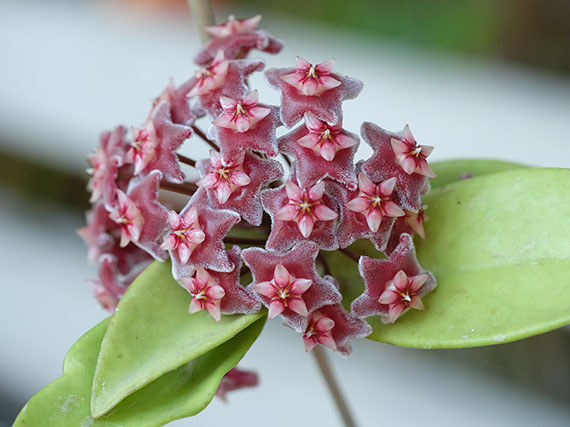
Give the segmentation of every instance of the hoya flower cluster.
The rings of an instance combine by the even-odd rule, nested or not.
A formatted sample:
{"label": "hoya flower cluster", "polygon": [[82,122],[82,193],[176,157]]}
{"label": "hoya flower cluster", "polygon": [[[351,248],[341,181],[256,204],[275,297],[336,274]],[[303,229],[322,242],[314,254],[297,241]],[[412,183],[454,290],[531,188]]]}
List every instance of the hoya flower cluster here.
{"label": "hoya flower cluster", "polygon": [[[278,54],[283,43],[257,27],[261,16],[243,20],[230,19],[227,23],[208,29],[213,38],[194,59],[201,68],[180,87],[170,83],[154,102],[149,115],[140,126],[129,130],[121,126],[103,134],[97,150],[89,157],[92,210],[87,214],[87,226],[79,231],[89,247],[89,258],[100,263],[99,279],[92,284],[101,304],[112,311],[130,283],[151,260],[171,261],[173,277],[191,294],[190,314],[205,309],[216,321],[226,314],[257,312],[266,306],[269,319],[280,316],[287,326],[302,334],[307,351],[319,344],[346,355],[351,351],[349,340],[372,333],[364,317],[380,314],[385,322],[395,322],[407,309],[423,309],[421,298],[437,285],[432,275],[417,263],[412,237],[415,233],[424,238],[422,195],[429,191],[429,178],[434,176],[426,160],[433,147],[419,145],[407,125],[401,133],[391,133],[370,122],[363,123],[359,135],[375,150],[369,159],[356,163],[354,157],[360,143],[359,136],[343,128],[342,102],[357,97],[364,85],[359,80],[336,73],[334,59],[316,64],[297,57],[295,67],[265,71],[266,81],[282,95],[279,107],[260,102],[258,91],[248,85],[248,76],[265,68],[263,60],[245,58],[252,49]],[[338,281],[328,273],[326,251],[340,251],[359,262],[354,264],[365,282],[365,292],[352,303],[350,313],[342,307]],[[178,153],[184,143],[197,144],[200,139],[211,146],[209,158],[195,161]],[[369,239],[378,252],[377,257],[358,256],[349,247],[359,239]],[[236,370],[226,381],[225,391],[256,381]],[[193,168],[198,179],[187,179],[184,171]],[[208,128],[204,133],[197,127],[198,121],[207,122]]]}

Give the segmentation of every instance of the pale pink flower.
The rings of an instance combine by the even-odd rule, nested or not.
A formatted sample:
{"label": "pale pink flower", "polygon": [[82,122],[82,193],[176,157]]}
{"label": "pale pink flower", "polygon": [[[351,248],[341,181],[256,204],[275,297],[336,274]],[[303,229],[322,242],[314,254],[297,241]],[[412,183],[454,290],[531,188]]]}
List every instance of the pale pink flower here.
{"label": "pale pink flower", "polygon": [[302,316],[308,316],[307,308],[302,296],[309,288],[313,284],[311,279],[297,278],[290,274],[286,267],[281,264],[276,264],[272,280],[258,283],[255,283],[252,287],[253,290],[269,299],[269,308],[268,319],[272,319],[283,312],[287,308],[296,313]]}
{"label": "pale pink flower", "polygon": [[160,247],[165,250],[177,251],[179,257],[182,264],[186,264],[195,248],[199,246],[205,239],[205,234],[200,225],[198,217],[197,208],[194,206],[188,209],[187,211],[180,215],[173,211],[169,211],[168,216],[171,231]]}
{"label": "pale pink flower", "polygon": [[255,127],[257,123],[269,115],[271,111],[269,108],[258,106],[258,92],[255,90],[241,100],[236,100],[223,96],[220,97],[220,101],[223,111],[212,123],[216,126],[232,130],[241,133],[246,132]]}
{"label": "pale pink flower", "polygon": [[282,75],[281,79],[291,86],[299,90],[303,95],[310,96],[317,96],[326,91],[342,85],[340,81],[331,76],[335,61],[333,58],[317,65],[313,65],[297,55],[296,60],[296,69],[293,73]]}
{"label": "pale pink flower", "polygon": [[328,125],[325,121],[319,120],[312,112],[306,112],[304,116],[305,118],[305,125],[309,132],[308,134],[297,140],[297,144],[314,151],[327,161],[332,161],[338,151],[354,146],[358,144],[357,140],[348,136],[342,132],[342,122],[332,126]]}
{"label": "pale pink flower", "polygon": [[297,223],[299,231],[307,239],[312,233],[315,222],[320,221],[331,221],[337,218],[338,214],[324,204],[322,200],[324,192],[324,180],[307,189],[301,190],[293,181],[289,180],[285,182],[285,187],[288,199],[288,203],[279,210],[276,214],[276,218],[283,221],[293,221]]}
{"label": "pale pink flower", "polygon": [[224,83],[228,71],[229,61],[225,59],[223,50],[219,50],[212,62],[208,66],[201,69],[196,72],[196,80],[194,85],[188,94],[188,97],[203,96],[212,92],[221,87]]}
{"label": "pale pink flower", "polygon": [[201,267],[197,267],[195,275],[190,278],[181,278],[180,280],[184,286],[188,289],[192,297],[189,309],[189,313],[195,313],[203,309],[207,310],[212,317],[218,322],[221,317],[221,313],[220,308],[222,299],[225,295],[225,291],[218,283],[218,279],[210,275],[207,270]]}
{"label": "pale pink flower", "polygon": [[404,217],[400,217],[395,221],[389,241],[386,248],[386,253],[389,254],[396,248],[399,243],[400,237],[402,234],[406,233],[410,235],[418,234],[423,239],[427,238],[424,230],[423,223],[429,219],[425,212],[427,206],[423,206],[417,213],[404,209],[405,215]]}
{"label": "pale pink flower", "polygon": [[330,348],[331,350],[336,351],[337,349],[335,341],[332,335],[332,330],[335,325],[335,321],[317,311],[310,316],[309,325],[303,337],[306,352],[310,351],[318,344],[320,344]]}
{"label": "pale pink flower", "polygon": [[210,150],[210,167],[209,172],[195,183],[200,187],[211,189],[216,191],[218,203],[222,204],[226,203],[232,193],[237,189],[248,185],[251,181],[250,177],[244,172],[243,167],[244,156],[235,160],[231,165],[224,165],[220,154],[214,150]]}
{"label": "pale pink flower", "polygon": [[109,214],[109,218],[119,225],[121,230],[121,236],[120,247],[125,247],[130,241],[137,242],[139,239],[142,231],[144,220],[142,213],[133,200],[132,200],[121,190],[117,190],[117,207]]}
{"label": "pale pink flower", "polygon": [[396,184],[396,178],[391,178],[376,185],[362,172],[358,174],[359,191],[359,195],[347,204],[348,209],[355,212],[359,212],[365,216],[370,230],[374,232],[378,231],[384,217],[400,217],[405,215],[404,211],[392,200],[391,196]]}
{"label": "pale pink flower", "polygon": [[429,274],[421,274],[408,277],[404,271],[400,270],[396,274],[392,280],[388,282],[385,290],[380,296],[378,300],[379,304],[385,304],[389,306],[388,319],[390,323],[394,323],[406,309],[411,308],[423,310],[424,308],[419,292],[420,288],[424,285],[429,278]]}
{"label": "pale pink flower", "polygon": [[416,141],[407,124],[404,127],[401,139],[391,138],[391,145],[396,157],[402,168],[407,174],[417,173],[428,177],[433,178],[436,176],[428,164],[426,159],[433,150],[434,146],[419,145]]}
{"label": "pale pink flower", "polygon": [[[97,147],[95,152],[88,157],[91,167],[87,169],[87,172],[91,177],[88,184],[88,190],[92,192],[89,202],[93,203],[100,199],[103,194],[107,164],[107,156],[103,144],[102,144]],[[102,136],[102,141],[104,138],[109,139],[109,133],[104,133]]]}
{"label": "pale pink flower", "polygon": [[140,173],[148,166],[150,162],[156,158],[156,153],[159,142],[153,122],[149,119],[144,128],[140,129],[135,127],[132,128],[133,140],[131,144],[131,148],[127,151],[125,158],[126,163],[134,163],[134,175],[138,175]]}
{"label": "pale pink flower", "polygon": [[262,18],[262,15],[257,15],[251,18],[240,20],[235,19],[236,16],[230,15],[227,22],[216,26],[211,26],[206,28],[206,31],[215,38],[224,38],[236,33],[243,32],[247,32],[255,30]]}

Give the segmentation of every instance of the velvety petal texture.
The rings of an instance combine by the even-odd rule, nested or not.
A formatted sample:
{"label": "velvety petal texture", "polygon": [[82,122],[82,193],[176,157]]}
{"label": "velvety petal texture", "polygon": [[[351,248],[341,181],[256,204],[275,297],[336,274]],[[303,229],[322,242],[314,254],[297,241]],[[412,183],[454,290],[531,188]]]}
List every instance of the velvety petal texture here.
{"label": "velvety petal texture", "polygon": [[392,178],[396,178],[396,202],[404,209],[416,212],[422,207],[421,196],[430,191],[429,180],[427,176],[413,172],[410,174],[403,169],[392,147],[391,140],[400,138],[399,135],[389,132],[374,124],[369,122],[364,122],[361,127],[361,134],[365,142],[373,148],[374,152],[371,158],[362,163],[361,169],[372,181],[377,182],[383,181]]}
{"label": "velvety petal texture", "polygon": [[[243,251],[243,258],[252,273],[253,281],[248,287],[256,293],[266,307],[270,308],[272,298],[266,295],[274,293],[264,292],[264,285],[258,285],[273,282],[279,284],[275,288],[283,289],[287,287],[285,280],[289,283],[290,279],[295,278],[290,283],[297,281],[299,288],[293,293],[300,296],[309,314],[324,306],[340,302],[341,296],[334,282],[328,277],[323,278],[317,273],[315,261],[319,251],[318,246],[312,243],[302,242],[287,252],[275,252],[257,248],[248,248]],[[295,311],[287,305],[280,314],[292,328],[301,333],[305,331],[308,325],[308,318],[300,314],[297,305]],[[307,287],[307,281],[311,282]]]}
{"label": "velvety petal texture", "polygon": [[257,226],[261,225],[263,212],[261,200],[261,189],[278,180],[283,176],[283,169],[279,162],[271,159],[265,159],[254,153],[249,152],[230,166],[224,166],[221,162],[221,156],[216,152],[211,151],[210,159],[199,160],[196,166],[202,177],[198,184],[207,188],[208,200],[211,206],[218,209],[229,209],[239,214],[244,220],[253,225]]}
{"label": "velvety petal texture", "polygon": [[[417,301],[436,287],[436,282],[432,273],[422,268],[418,263],[412,238],[407,234],[401,234],[400,243],[387,259],[375,259],[364,256],[360,258],[359,271],[364,280],[366,288],[364,293],[353,302],[351,308],[354,315],[361,318],[380,314],[384,323],[392,323],[406,311],[410,308],[424,308]],[[413,283],[409,283],[409,278],[416,278]],[[417,286],[420,281],[422,286]],[[404,272],[404,278],[400,272]]]}
{"label": "velvety petal texture", "polygon": [[278,69],[272,68],[265,72],[266,79],[270,86],[280,92],[281,100],[281,117],[282,121],[287,127],[291,127],[301,120],[306,112],[310,112],[320,119],[330,123],[338,123],[342,118],[342,112],[341,105],[344,100],[352,99],[356,98],[363,88],[363,84],[360,80],[355,79],[335,73],[330,73],[329,76],[341,84],[324,91],[316,90],[315,94],[311,95],[305,94],[296,87],[290,84],[290,80],[286,77],[297,72],[297,68],[286,68]]}

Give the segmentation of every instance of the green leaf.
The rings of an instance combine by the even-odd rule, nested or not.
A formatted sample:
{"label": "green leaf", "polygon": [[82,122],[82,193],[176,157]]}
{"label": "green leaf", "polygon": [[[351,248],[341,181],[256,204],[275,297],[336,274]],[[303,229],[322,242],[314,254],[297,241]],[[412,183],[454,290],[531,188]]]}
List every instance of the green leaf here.
{"label": "green leaf", "polygon": [[23,408],[14,423],[14,427],[27,426],[31,427],[38,426],[87,426],[90,418],[89,404],[91,396],[91,388],[93,375],[99,350],[109,319],[105,319],[82,336],[71,348],[64,359],[62,376],[36,394]]}
{"label": "green leaf", "polygon": [[21,411],[13,426],[18,427],[28,426],[79,427],[123,427],[160,426],[176,419],[192,416],[203,410],[212,399],[223,376],[239,362],[257,338],[263,328],[266,318],[262,318],[225,343],[173,371],[166,374],[142,389],[131,395],[101,419],[95,420],[91,417],[90,402],[92,382],[100,347],[108,322],[104,321],[81,337],[70,350],[65,358],[63,375],[33,397]]}
{"label": "green leaf", "polygon": [[155,262],[144,271],[134,282],[121,300],[111,320],[102,343],[93,381],[91,408],[93,418],[100,418],[128,396],[169,372],[175,370],[232,338],[238,333],[265,315],[264,311],[251,315],[239,315],[225,316],[217,323],[205,310],[191,315],[187,313],[191,297],[172,277],[170,263]]}
{"label": "green leaf", "polygon": [[570,169],[530,169],[513,170],[462,181],[443,187],[426,196],[430,219],[426,224],[427,240],[416,239],[418,256],[424,268],[432,270],[438,281],[438,288],[424,298],[426,311],[412,310],[392,325],[382,325],[377,317],[370,319],[375,332],[368,338],[407,347],[438,348],[454,348],[480,346],[512,341],[548,331],[570,323],[570,214]]}
{"label": "green leaf", "polygon": [[454,160],[434,162],[430,163],[431,167],[438,176],[430,180],[432,189],[443,187],[445,185],[458,181],[465,176],[468,175],[472,177],[476,177],[508,170],[528,167],[526,166],[514,163],[494,160],[472,159],[467,159],[463,160]]}

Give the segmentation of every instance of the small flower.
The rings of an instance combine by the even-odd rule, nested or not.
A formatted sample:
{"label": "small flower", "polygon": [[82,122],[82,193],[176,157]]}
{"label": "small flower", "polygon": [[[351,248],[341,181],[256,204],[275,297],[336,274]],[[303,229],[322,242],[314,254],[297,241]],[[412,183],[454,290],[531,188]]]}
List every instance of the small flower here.
{"label": "small flower", "polygon": [[[337,73],[332,73],[332,62],[328,61],[316,66],[312,73],[310,65],[306,72],[300,71],[296,68],[269,69],[264,73],[270,86],[281,93],[281,120],[287,127],[291,127],[303,118],[304,114],[309,111],[319,118],[329,123],[338,123],[342,117],[341,105],[344,100],[353,99],[359,94],[363,87],[362,82]],[[316,71],[316,67],[321,67],[321,72]],[[301,81],[301,76],[307,79]],[[329,74],[322,74],[323,70]]]}
{"label": "small flower", "polygon": [[342,122],[330,127],[326,122],[320,120],[310,112],[304,114],[306,128],[310,131],[307,135],[297,140],[298,144],[306,148],[313,150],[329,162],[334,160],[336,153],[341,150],[357,145],[359,141],[342,133]]}
{"label": "small flower", "polygon": [[[308,317],[299,313],[310,313],[326,305],[340,303],[341,296],[333,279],[329,276],[321,277],[316,270],[315,261],[320,249],[316,244],[309,242],[301,242],[288,252],[277,252],[254,247],[243,250],[242,256],[246,264],[250,269],[254,280],[248,287],[258,295],[264,305],[275,315],[283,308],[280,314],[291,328],[301,333],[305,332],[308,324]],[[282,291],[285,298],[280,298]],[[284,268],[275,268],[280,265]]]}
{"label": "small flower", "polygon": [[243,171],[243,156],[235,161],[231,164],[226,166],[222,164],[222,160],[220,154],[214,150],[210,150],[210,171],[196,183],[200,187],[215,190],[217,197],[218,203],[222,204],[226,203],[232,193],[237,189],[248,185],[251,181],[250,177]]}
{"label": "small flower", "polygon": [[134,127],[132,129],[133,139],[131,146],[126,155],[125,160],[128,163],[134,163],[134,175],[141,173],[156,156],[156,149],[159,142],[152,122],[148,122],[145,127],[141,129]]}
{"label": "small flower", "polygon": [[433,178],[436,176],[428,164],[426,159],[433,150],[434,146],[419,145],[416,141],[407,124],[406,124],[403,130],[401,138],[391,138],[391,145],[396,157],[402,168],[407,174],[417,173],[428,177]]}
{"label": "small flower", "polygon": [[335,61],[333,58],[317,65],[313,65],[297,55],[296,60],[296,69],[294,73],[282,75],[281,79],[291,86],[300,91],[303,95],[310,96],[317,96],[326,91],[342,85],[340,81],[331,76]]}
{"label": "small flower", "polygon": [[417,234],[424,240],[426,237],[423,223],[429,219],[425,212],[428,206],[423,206],[417,213],[411,212],[413,211],[404,210],[405,216],[397,219],[394,225],[386,251],[389,254],[395,249],[399,242],[401,235],[405,233],[412,235]]}
{"label": "small flower", "polygon": [[206,95],[221,87],[224,83],[228,71],[229,61],[225,59],[223,50],[219,50],[212,62],[208,66],[203,68],[196,72],[196,80],[194,85],[188,94],[188,97],[201,96]]}
{"label": "small flower", "polygon": [[273,278],[269,281],[256,283],[251,287],[255,292],[268,298],[269,300],[269,308],[268,319],[272,319],[283,312],[287,308],[296,313],[302,316],[308,316],[307,308],[302,296],[309,288],[312,284],[312,280],[294,277],[289,272],[282,264],[277,264],[274,271]]}
{"label": "small flower", "polygon": [[380,304],[385,304],[389,306],[388,319],[390,323],[394,323],[406,309],[411,308],[423,310],[424,308],[419,292],[420,289],[427,281],[430,278],[428,274],[421,274],[408,277],[404,271],[400,270],[396,274],[392,280],[388,282],[385,290],[380,296],[378,300]]}
{"label": "small flower", "polygon": [[335,321],[323,315],[319,312],[314,312],[309,320],[309,325],[303,337],[305,345],[305,351],[311,351],[317,344],[321,344],[335,351],[337,350],[335,342],[332,336],[332,330],[335,325]]}
{"label": "small flower", "polygon": [[203,309],[207,310],[212,317],[218,322],[221,317],[220,307],[222,298],[226,295],[224,289],[218,285],[218,280],[210,275],[203,267],[197,267],[195,275],[189,279],[181,278],[180,280],[188,290],[192,296],[192,298],[189,309],[189,313],[195,313]]}
{"label": "small flower", "polygon": [[376,185],[362,172],[358,175],[359,191],[359,195],[348,203],[347,208],[355,212],[358,212],[365,216],[369,227],[371,231],[377,232],[384,217],[400,217],[405,215],[404,211],[395,204],[391,197],[392,193],[396,184],[396,178],[391,178]]}
{"label": "small flower", "polygon": [[372,331],[371,327],[364,321],[355,317],[347,312],[340,303],[338,304],[326,305],[311,313],[303,338],[305,345],[305,350],[310,351],[317,344],[323,345],[346,356],[350,355],[352,349],[349,341],[353,339],[364,337],[369,335]]}
{"label": "small flower", "polygon": [[198,218],[197,209],[195,206],[190,208],[183,214],[179,215],[173,211],[169,211],[168,218],[171,230],[168,236],[161,245],[161,249],[168,250],[177,251],[180,261],[184,264],[186,264],[195,248],[199,246],[205,239],[205,234],[201,227]]}
{"label": "small flower", "polygon": [[269,108],[258,106],[258,92],[255,90],[241,100],[234,100],[221,95],[220,100],[223,110],[219,117],[212,122],[216,126],[226,128],[241,133],[246,132],[255,127],[257,123],[269,115],[271,111]]}
{"label": "small flower", "polygon": [[226,23],[215,26],[207,27],[207,31],[212,37],[217,38],[224,38],[236,33],[252,31],[256,29],[258,25],[262,18],[262,15],[257,15],[251,18],[240,20],[235,19],[236,16],[230,15]]}
{"label": "small flower", "polygon": [[[164,247],[168,246],[174,248],[169,250],[171,257],[174,277],[178,279],[193,275],[197,266],[219,272],[232,272],[235,266],[228,257],[228,253],[225,249],[223,239],[229,230],[240,220],[239,215],[231,211],[223,209],[212,209],[208,204],[206,190],[200,187],[178,216],[185,221],[180,225],[179,233],[173,237],[171,232],[169,239],[176,240],[182,243],[186,237],[187,251],[182,244],[175,249],[173,244],[164,242]],[[185,229],[190,223],[194,224],[187,231],[194,236],[194,242],[204,239],[199,243],[191,243]],[[170,218],[175,219],[172,212]]]}
{"label": "small flower", "polygon": [[411,236],[407,234],[401,234],[399,244],[387,259],[374,259],[364,256],[360,258],[359,271],[364,280],[366,288],[364,293],[353,301],[351,306],[353,314],[361,318],[379,314],[383,323],[392,323],[409,308],[421,308],[422,304],[420,299],[436,287],[436,282],[431,272],[423,269],[416,258],[415,250]]}
{"label": "small flower", "polygon": [[[197,162],[196,167],[202,177],[196,184],[207,189],[210,206],[220,209],[228,209],[236,212],[241,215],[244,220],[253,225],[259,226],[262,222],[263,210],[261,202],[261,188],[283,177],[283,168],[277,160],[265,159],[254,153],[248,152],[229,166],[224,166],[218,153],[210,151],[210,159],[204,159]],[[245,184],[246,178],[250,181]]]}
{"label": "small flower", "polygon": [[236,367],[227,372],[221,381],[216,392],[216,396],[220,398],[224,401],[226,401],[226,393],[243,388],[258,386],[259,381],[258,375],[255,372],[243,370]]}
{"label": "small flower", "polygon": [[289,180],[285,182],[285,187],[288,199],[288,203],[276,213],[276,218],[283,221],[292,221],[296,222],[303,237],[308,238],[312,233],[315,222],[320,221],[331,221],[337,218],[339,215],[323,203],[324,185],[323,181],[307,189],[301,190],[293,181]]}
{"label": "small flower", "polygon": [[398,184],[395,190],[395,202],[403,209],[416,212],[421,208],[422,204],[421,196],[429,192],[430,186],[428,177],[424,175],[416,173],[408,174],[402,167],[396,158],[391,144],[391,140],[399,138],[397,134],[389,132],[374,124],[369,122],[364,122],[361,127],[361,133],[363,140],[371,146],[374,151],[373,155],[367,160],[362,163],[361,169],[373,182],[379,182],[395,176]]}
{"label": "small flower", "polygon": [[194,85],[194,79],[191,79],[177,87],[174,85],[174,81],[170,79],[167,85],[161,94],[157,96],[153,102],[153,108],[149,116],[152,117],[154,110],[162,101],[166,101],[170,108],[170,116],[173,123],[188,126],[192,126],[197,118],[200,117],[190,107],[188,100],[188,94]]}
{"label": "small flower", "polygon": [[123,191],[117,189],[117,197],[118,203],[116,208],[109,215],[110,219],[119,225],[121,230],[121,235],[120,246],[124,247],[131,241],[136,242],[139,240],[144,222],[144,218],[140,210],[137,206],[135,202],[130,199]]}
{"label": "small flower", "polygon": [[257,29],[257,25],[261,19],[261,15],[244,20],[237,20],[232,16],[230,16],[227,23],[213,27],[209,27],[207,30],[213,37],[196,56],[194,62],[200,65],[205,65],[211,62],[219,51],[223,50],[226,59],[233,59],[239,57],[243,58],[253,49],[257,49],[269,53],[277,53],[281,51],[283,47],[283,43],[278,39],[273,37],[264,30]]}

